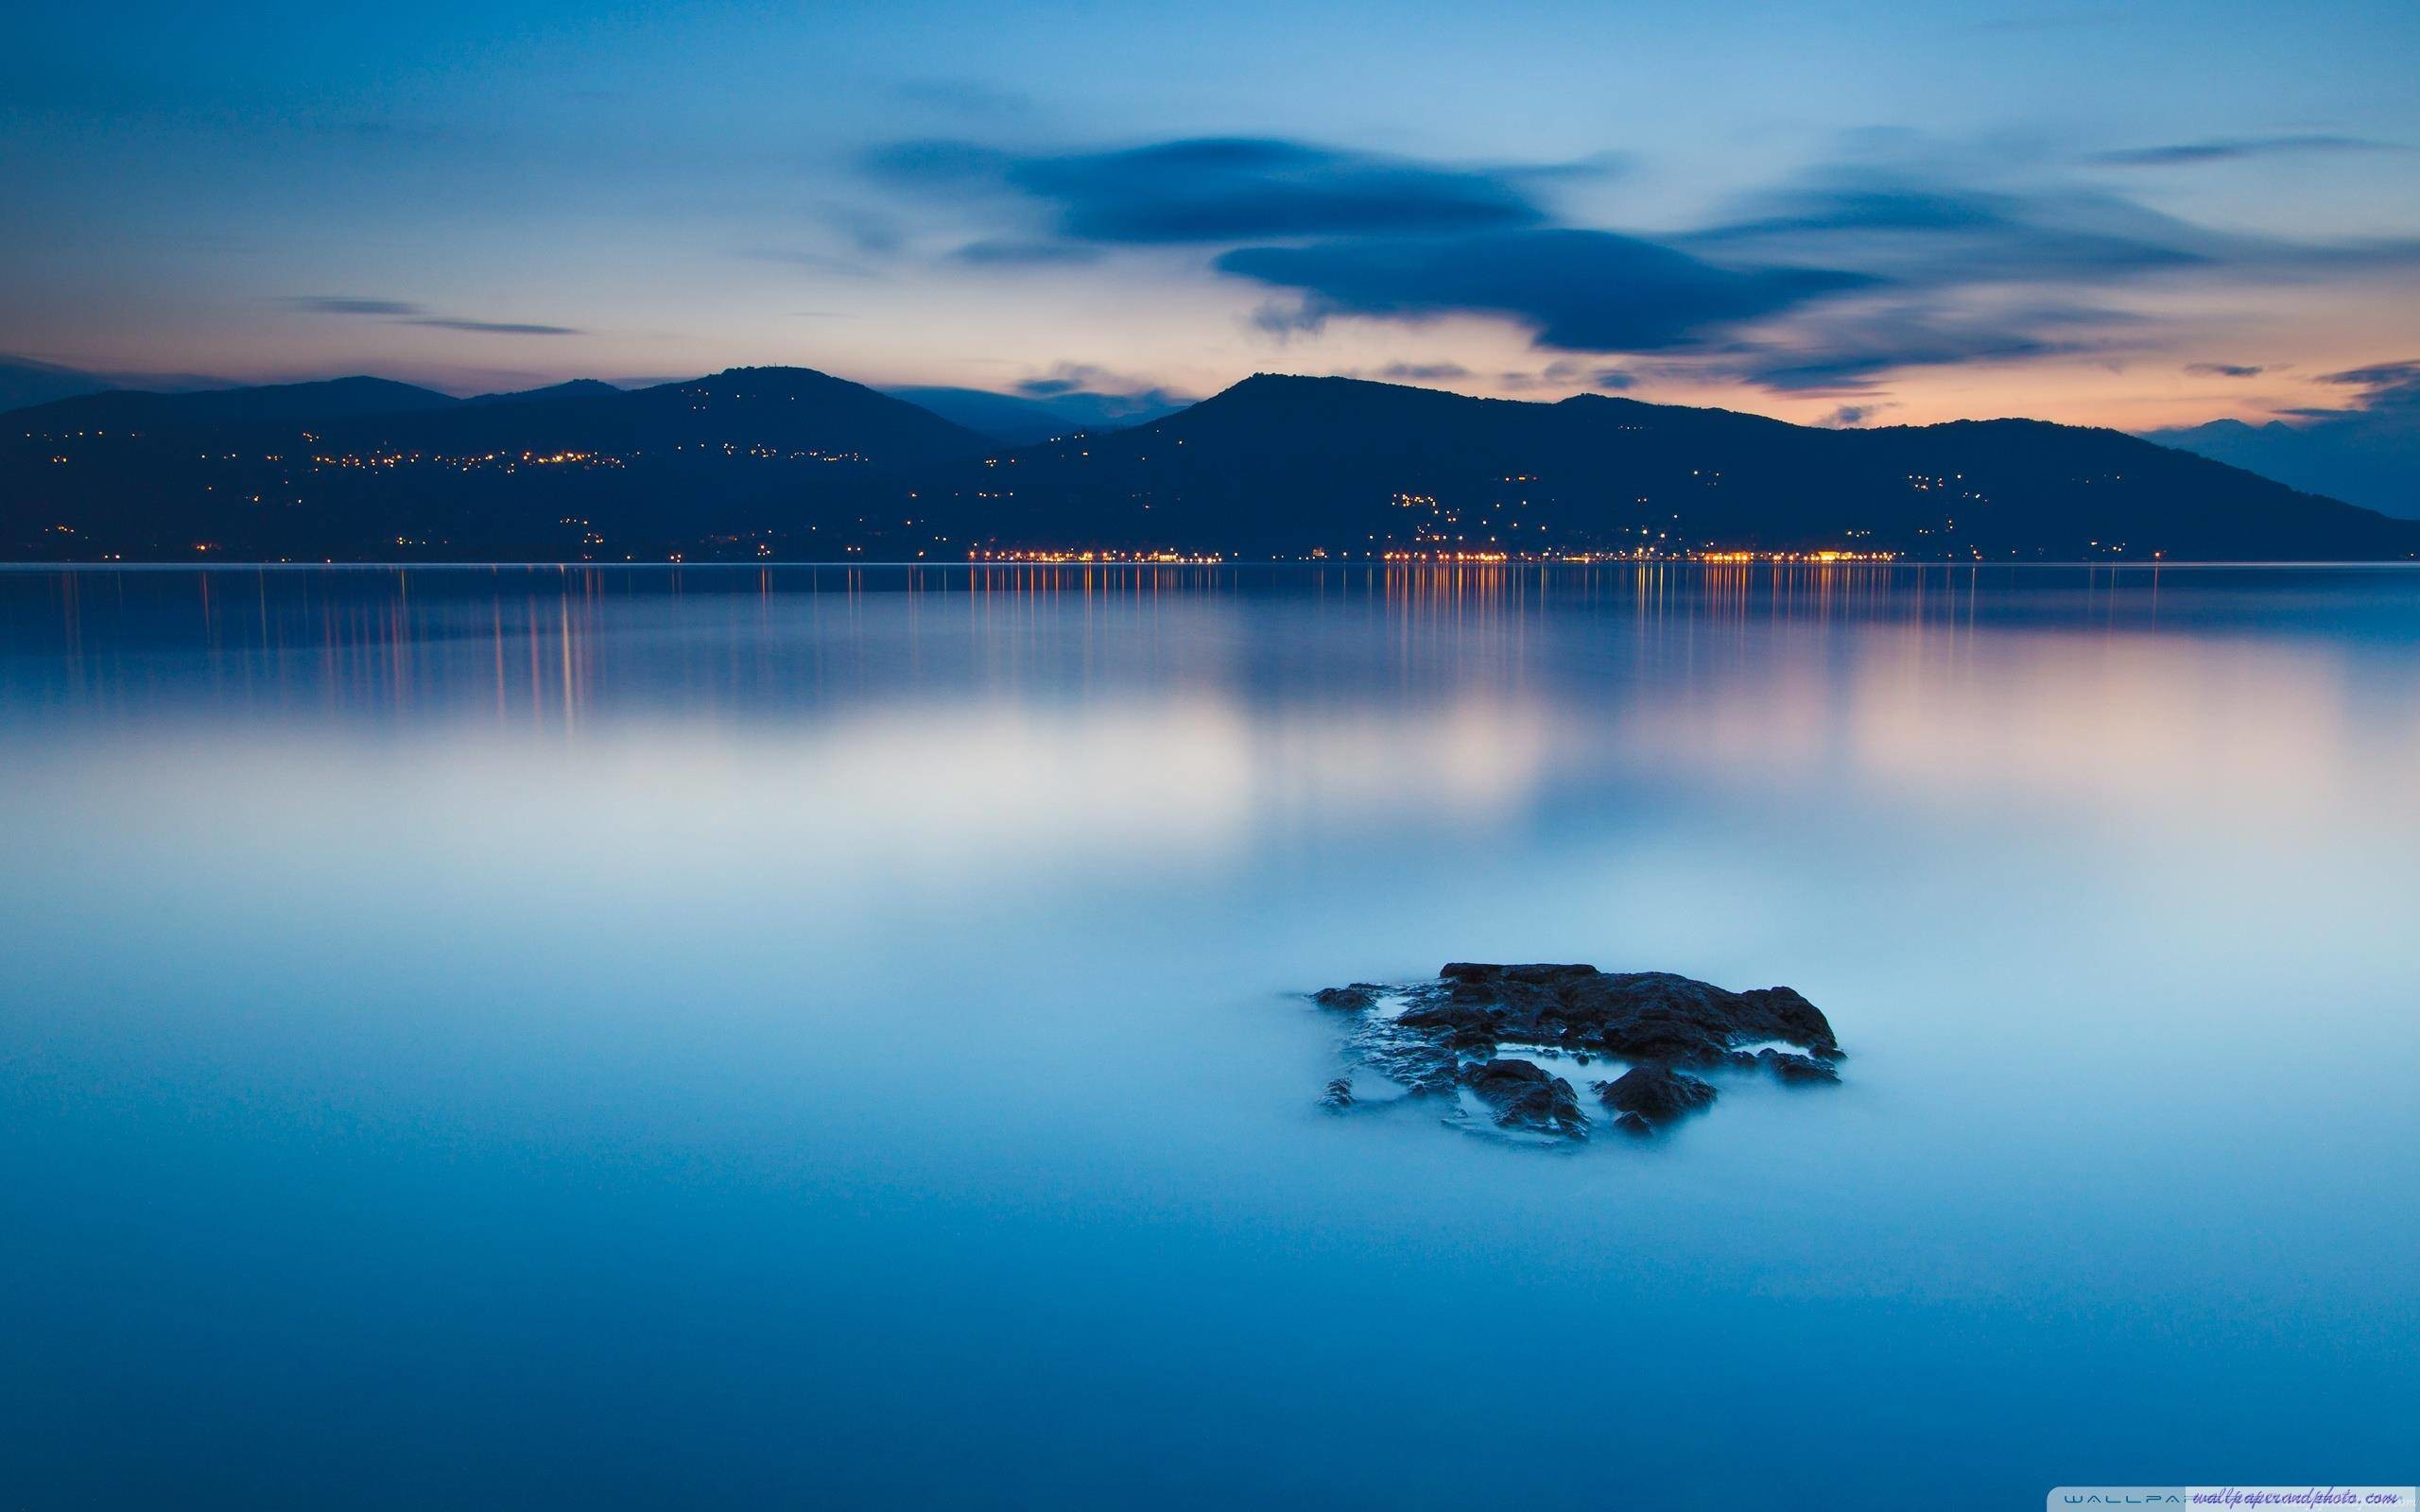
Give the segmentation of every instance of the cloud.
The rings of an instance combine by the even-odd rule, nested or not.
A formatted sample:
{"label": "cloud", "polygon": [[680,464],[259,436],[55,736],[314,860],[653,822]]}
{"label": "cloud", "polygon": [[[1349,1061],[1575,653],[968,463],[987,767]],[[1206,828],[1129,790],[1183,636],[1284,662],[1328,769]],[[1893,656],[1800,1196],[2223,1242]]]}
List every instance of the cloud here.
{"label": "cloud", "polygon": [[549,336],[584,335],[581,329],[545,324],[491,321],[448,318],[427,317],[406,319],[397,323],[461,332]]}
{"label": "cloud", "polygon": [[[1337,318],[1415,323],[1463,315],[1512,321],[1546,352],[1652,358],[1651,371],[1732,377],[1795,393],[1864,393],[1894,369],[2116,352],[2121,335],[2141,344],[2148,322],[2118,310],[2109,292],[2157,281],[2291,282],[2420,269],[2420,237],[2328,242],[2225,232],[2156,210],[2101,183],[2071,181],[2075,162],[1997,143],[1979,146],[1892,132],[1860,134],[1838,160],[1736,200],[1698,228],[1658,233],[1563,222],[1546,198],[1560,178],[1608,169],[1613,158],[1552,167],[1448,164],[1268,137],[1185,139],[1102,151],[1029,154],[950,140],[895,144],[868,160],[872,171],[899,184],[945,189],[957,213],[982,215],[984,232],[953,255],[962,263],[1064,262],[1132,248],[1201,247],[1214,270],[1270,291],[1246,323],[1280,342],[1321,332]],[[2156,149],[2167,154],[2349,150],[2355,138],[2238,138]],[[1613,369],[1598,387],[1627,387],[1641,363]],[[994,231],[1021,207],[1032,217],[1024,230]],[[1579,375],[1534,381],[1571,388]]]}
{"label": "cloud", "polygon": [[1761,193],[1736,205],[1733,217],[1693,233],[1684,245],[1714,253],[1819,261],[1858,269],[1903,284],[1939,287],[1991,282],[2100,282],[2208,266],[2219,261],[2222,249],[2199,229],[2111,194],[2057,188],[2029,192],[1953,186],[1876,168],[1847,166],[1827,170],[1809,183]]}
{"label": "cloud", "polygon": [[290,297],[279,301],[289,308],[308,313],[370,317],[407,317],[421,314],[423,307],[414,302],[389,300],[335,296]]}
{"label": "cloud", "polygon": [[492,321],[429,314],[423,305],[412,301],[343,296],[291,297],[278,301],[286,307],[316,314],[379,318],[390,323],[474,333],[533,335],[570,335],[586,334],[576,328],[536,323]]}
{"label": "cloud", "polygon": [[2256,137],[2214,139],[2100,152],[2091,155],[2086,161],[2104,165],[2134,167],[2187,166],[2285,155],[2394,150],[2394,145],[2368,139],[2331,134],[2293,134]]}
{"label": "cloud", "polygon": [[1824,424],[1841,428],[1854,427],[1861,424],[1882,410],[1895,406],[1888,404],[1845,404],[1838,407],[1824,420]]}
{"label": "cloud", "polygon": [[1099,249],[1079,243],[1045,240],[984,239],[965,243],[950,254],[953,260],[969,265],[988,266],[1032,266],[1091,264],[1099,258]]}
{"label": "cloud", "polygon": [[1376,369],[1375,377],[1389,381],[1405,382],[1441,381],[1468,378],[1472,371],[1462,365],[1449,362],[1428,363],[1393,362]]}
{"label": "cloud", "polygon": [[896,144],[867,160],[876,174],[897,181],[945,186],[991,182],[1050,206],[1057,234],[1076,241],[1131,245],[1229,242],[1275,237],[1452,233],[1542,224],[1547,216],[1521,181],[1522,170],[1465,169],[1277,139],[1201,137],[1101,152],[1018,155],[950,141]]}
{"label": "cloud", "polygon": [[2259,375],[2268,370],[2267,366],[2207,362],[2187,364],[2183,370],[2189,375],[2208,377],[2247,378]]}
{"label": "cloud", "polygon": [[1646,352],[1688,347],[1722,327],[1776,314],[1869,282],[1857,275],[1814,268],[1721,266],[1644,239],[1582,229],[1535,229],[1441,237],[1333,239],[1305,246],[1242,248],[1216,259],[1219,270],[1303,295],[1298,320],[1312,325],[1335,316],[1417,319],[1465,312],[1502,316],[1528,326],[1539,347],[1581,352]]}
{"label": "cloud", "polygon": [[1537,371],[1508,371],[1497,374],[1496,385],[1507,390],[1585,388],[1601,392],[1621,392],[1635,387],[1640,379],[1628,370],[1567,358],[1555,360]]}
{"label": "cloud", "polygon": [[1093,364],[1063,361],[1054,365],[1046,374],[1023,380],[1012,387],[1015,393],[1029,399],[1054,401],[1082,400],[1091,412],[1105,418],[1149,410],[1162,412],[1195,403],[1194,399],[1148,381],[1121,374]]}
{"label": "cloud", "polygon": [[2377,363],[2319,376],[2321,382],[2358,391],[2344,407],[2301,407],[2282,411],[2284,418],[2256,425],[2227,419],[2198,426],[2146,433],[2148,438],[2255,471],[2299,489],[2407,517],[2420,516],[2420,358]]}
{"label": "cloud", "polygon": [[2373,404],[2382,397],[2397,404],[2420,392],[2420,359],[2403,359],[2322,375],[2321,381],[2332,385],[2357,387],[2371,391],[2362,397]]}
{"label": "cloud", "polygon": [[1850,302],[1820,313],[1770,338],[1738,342],[1703,361],[1701,370],[1739,378],[1771,389],[1806,395],[1860,396],[1871,392],[1889,373],[1912,369],[2081,355],[2106,350],[2135,317],[2097,307],[2015,302],[1968,304],[1931,298],[1911,300],[1894,297]]}
{"label": "cloud", "polygon": [[1976,155],[1828,164],[1789,184],[1746,197],[1724,218],[1682,239],[1679,245],[1708,256],[1736,255],[1855,269],[1906,286],[1943,289],[1991,284],[2097,288],[2154,276],[2192,274],[2271,280],[2420,266],[2420,238],[2384,238],[2325,242],[2221,232],[2151,208],[2107,189],[2055,182],[1988,182],[2014,170]]}

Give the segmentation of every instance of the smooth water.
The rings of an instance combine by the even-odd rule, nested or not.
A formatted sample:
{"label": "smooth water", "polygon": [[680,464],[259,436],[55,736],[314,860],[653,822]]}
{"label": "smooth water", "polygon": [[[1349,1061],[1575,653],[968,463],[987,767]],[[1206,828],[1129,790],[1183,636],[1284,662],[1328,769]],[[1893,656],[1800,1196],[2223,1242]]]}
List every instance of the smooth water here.
{"label": "smooth water", "polygon": [[[2031,1506],[2056,1483],[2411,1483],[2420,1418],[2420,573],[2405,571],[1763,568],[1576,570],[228,570],[0,573],[0,1502],[9,1505],[609,1505]],[[1805,990],[1852,1053],[1837,1090],[1745,1084],[1668,1137],[1547,1152],[1455,1134],[1416,1110],[1322,1113],[1339,1026],[1289,993],[1349,980],[1426,977],[1447,958],[1577,960]]]}

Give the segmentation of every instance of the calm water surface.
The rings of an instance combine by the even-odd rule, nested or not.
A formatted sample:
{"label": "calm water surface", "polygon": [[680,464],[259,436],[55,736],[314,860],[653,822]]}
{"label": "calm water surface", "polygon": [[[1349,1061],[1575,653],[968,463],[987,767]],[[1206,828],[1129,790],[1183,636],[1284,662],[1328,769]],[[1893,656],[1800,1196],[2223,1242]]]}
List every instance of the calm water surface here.
{"label": "calm water surface", "polygon": [[[2420,1313],[2420,573],[2388,570],[1755,569],[138,572],[0,573],[0,1496],[23,1505],[1577,1505],[2033,1506],[2057,1483],[2411,1483]],[[1322,1114],[1336,1026],[1288,993],[1351,979],[1423,977],[1452,958],[1578,960],[1806,990],[1852,1050],[1843,1087],[1802,1092],[1747,1083],[1669,1138],[1546,1153],[1458,1135],[1415,1113]]]}

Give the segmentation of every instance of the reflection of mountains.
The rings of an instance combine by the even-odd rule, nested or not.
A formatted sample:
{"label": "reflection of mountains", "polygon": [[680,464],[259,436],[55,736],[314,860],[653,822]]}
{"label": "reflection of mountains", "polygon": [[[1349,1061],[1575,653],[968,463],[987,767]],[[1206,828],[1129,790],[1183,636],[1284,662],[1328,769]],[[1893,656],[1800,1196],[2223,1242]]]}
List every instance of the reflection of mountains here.
{"label": "reflection of mountains", "polygon": [[[1767,643],[1749,655],[1716,658],[1668,696],[1635,708],[1620,728],[1634,759],[1647,767],[1685,761],[1721,779],[1800,789],[1811,803],[1849,787],[1902,796],[1909,803],[2152,811],[2189,824],[2292,825],[2339,806],[2347,795],[2395,786],[2420,745],[2420,709],[2407,685],[2400,697],[2360,698],[2340,649],[2332,645],[2122,632],[2013,630],[1939,622],[1863,626],[1838,646],[1795,640]],[[2409,809],[2377,821],[2420,839]]]}
{"label": "reflection of mountains", "polygon": [[[795,841],[920,853],[1036,843],[1051,853],[1104,854],[1124,840],[1218,853],[1243,827],[1500,818],[1589,792],[1637,801],[1644,782],[1738,782],[1815,805],[1848,788],[1880,789],[1908,800],[2125,804],[2181,814],[2265,792],[2259,822],[2376,786],[2420,739],[2407,662],[2379,656],[2357,697],[2345,642],[2190,632],[2224,622],[2237,603],[2222,575],[1977,574],[1963,569],[1622,567],[1236,573],[1046,568],[936,572],[701,572],[640,579],[614,572],[0,576],[14,648],[0,669],[12,707],[43,712],[19,734],[63,740],[129,703],[251,720],[320,758],[380,729],[480,730],[494,762],[569,739],[573,767],[642,765],[665,812],[712,828],[737,823],[719,795],[739,790]],[[207,651],[164,680],[155,647],[182,641]]]}

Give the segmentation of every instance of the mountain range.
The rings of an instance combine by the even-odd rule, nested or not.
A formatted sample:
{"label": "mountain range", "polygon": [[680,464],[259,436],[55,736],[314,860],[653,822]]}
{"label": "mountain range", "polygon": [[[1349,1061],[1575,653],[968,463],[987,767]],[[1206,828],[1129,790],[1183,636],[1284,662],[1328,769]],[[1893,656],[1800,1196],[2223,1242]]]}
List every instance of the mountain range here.
{"label": "mountain range", "polygon": [[1259,375],[1172,414],[1011,445],[907,400],[805,369],[770,367],[627,390],[590,381],[466,400],[373,378],[182,393],[101,392],[20,408],[0,419],[0,556],[17,559],[956,560],[976,555],[1085,553],[1216,555],[1231,559],[1491,554],[1520,556],[1838,551],[1953,560],[2411,558],[2420,555],[2420,522],[2395,520],[2115,431],[2012,420],[1851,430],[1807,428],[1748,414],[1588,395],[1551,404],[1492,400],[1356,380]]}
{"label": "mountain range", "polygon": [[2291,486],[2401,517],[2420,516],[2420,392],[2392,396],[2402,401],[2365,408],[2308,413],[2292,422],[2276,419],[2256,424],[2228,418],[2194,426],[2142,433],[2145,438],[2273,477]]}

